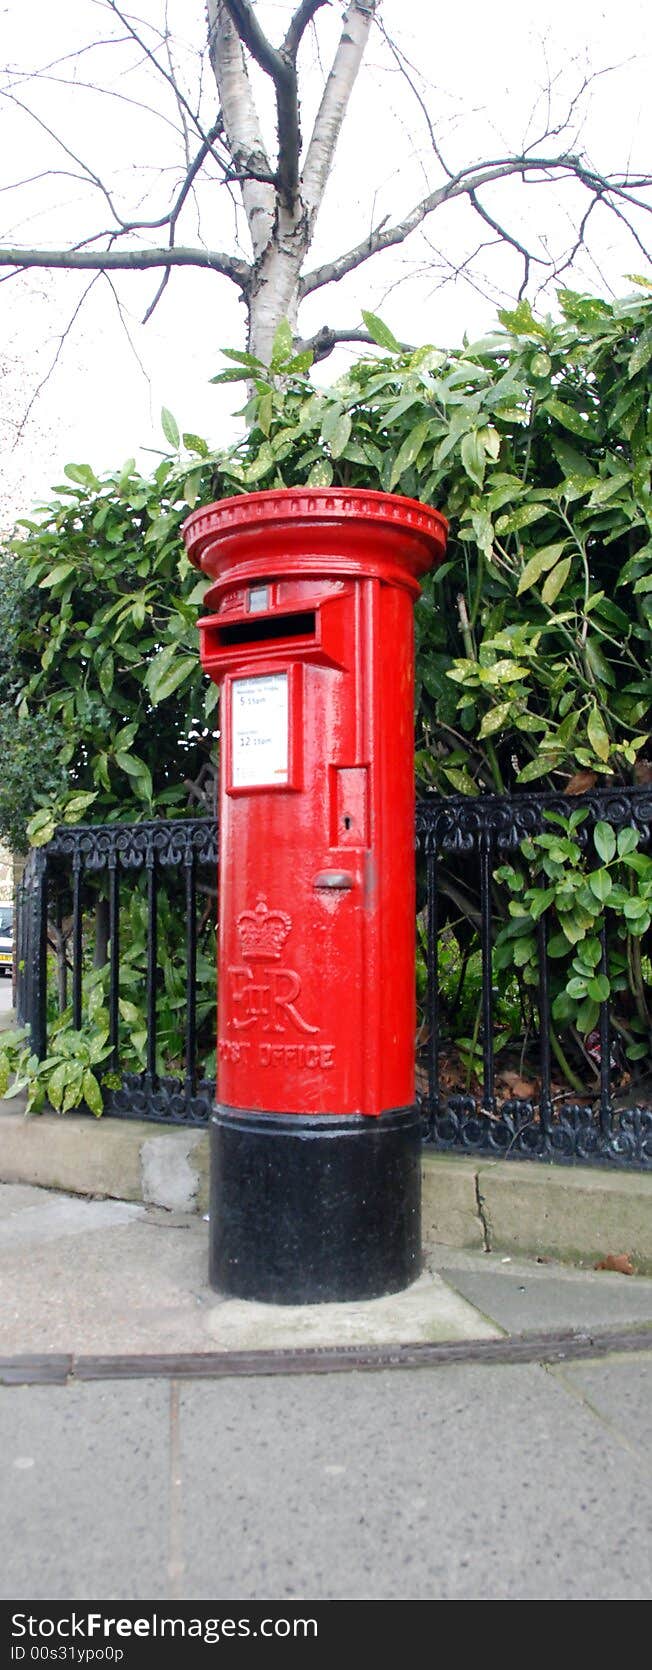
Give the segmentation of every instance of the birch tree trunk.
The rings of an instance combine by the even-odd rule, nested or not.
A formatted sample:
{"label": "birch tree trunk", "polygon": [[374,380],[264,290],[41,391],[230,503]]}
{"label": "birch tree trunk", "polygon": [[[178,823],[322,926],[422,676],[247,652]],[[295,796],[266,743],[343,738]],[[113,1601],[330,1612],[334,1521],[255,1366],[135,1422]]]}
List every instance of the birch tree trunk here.
{"label": "birch tree trunk", "polygon": [[[301,272],[313,238],[316,221],[334,159],[337,143],[379,0],[351,0],[344,15],[340,39],[302,165],[296,57],[304,30],[325,0],[304,0],[296,11],[281,49],[274,49],[262,34],[249,0],[207,0],[210,57],[217,84],[229,150],[237,168],[249,175],[240,187],[253,256],[250,280],[243,292],[248,318],[248,351],[268,365],[278,324],[286,319],[295,333],[301,294]],[[255,107],[243,44],[273,80],[277,105],[277,157],[271,162]],[[251,179],[251,171],[257,169],[269,179]]]}

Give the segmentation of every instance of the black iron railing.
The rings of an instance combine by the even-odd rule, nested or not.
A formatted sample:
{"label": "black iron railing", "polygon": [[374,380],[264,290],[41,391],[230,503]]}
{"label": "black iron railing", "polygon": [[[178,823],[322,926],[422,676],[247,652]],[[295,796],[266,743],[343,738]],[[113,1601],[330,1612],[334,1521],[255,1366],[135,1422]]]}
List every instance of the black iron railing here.
{"label": "black iron railing", "polygon": [[[600,1003],[594,1063],[585,1056],[586,1096],[579,1097],[553,1084],[551,1039],[556,1029],[551,1010],[547,910],[536,925],[538,948],[538,988],[535,1001],[536,1027],[529,1045],[538,1057],[537,1095],[497,1097],[495,1047],[494,918],[494,870],[517,852],[522,841],[551,828],[545,813],[555,813],[567,819],[573,809],[583,808],[587,815],[573,835],[579,846],[586,848],[597,823],[606,823],[614,829],[635,828],[642,848],[651,846],[652,791],[638,789],[604,790],[580,797],[548,794],[534,795],[433,798],[417,804],[416,841],[425,863],[427,992],[426,997],[426,1043],[422,1054],[425,1082],[420,1093],[430,1141],[442,1149],[564,1161],[600,1162],[644,1168],[652,1167],[652,1107],[631,1082],[623,1092],[618,1089],[610,1002]],[[447,899],[440,874],[445,866],[454,879],[470,880],[481,966],[480,1022],[477,1039],[481,1060],[478,1093],[447,1093],[442,1083],[441,1052],[443,1035],[439,962],[442,939],[442,901]],[[600,928],[602,973],[609,974],[608,932],[604,923]]]}
{"label": "black iron railing", "polygon": [[[587,816],[574,837],[585,848],[597,823],[638,830],[641,850],[651,845],[652,790],[604,790],[582,797],[539,795],[427,798],[418,802],[416,824],[419,924],[423,973],[417,1067],[425,1139],[441,1149],[517,1157],[652,1167],[652,1107],[645,1099],[645,1083],[620,1070],[609,1000],[601,1003],[592,1058],[585,1051],[586,1094],[572,1094],[555,1071],[547,912],[537,922],[538,988],[528,995],[528,1094],[507,1092],[496,1062],[495,940],[501,913],[494,873],[526,838],[546,829],[546,813],[585,807]],[[67,998],[66,973],[70,976],[73,1026],[82,1026],[93,935],[89,927],[93,899],[101,901],[106,920],[105,989],[111,1053],[104,1065],[112,1076],[104,1105],[110,1115],[201,1126],[209,1117],[214,1087],[197,1027],[198,884],[204,899],[214,886],[218,828],[210,818],[121,825],[60,827],[52,842],[30,854],[19,896],[17,915],[17,1019],[30,1027],[33,1051],[44,1059],[53,1010],[53,945],[63,957],[63,995],[59,981],[59,1008]],[[184,991],[182,1061],[161,1063],[159,1035],[162,969],[157,938],[160,889],[174,893]],[[121,920],[133,886],[140,886],[148,933],[142,959],[143,1059],[137,1070],[125,1063],[130,1021],[121,1018]],[[466,1082],[460,1082],[455,1017],[474,958],[478,996],[473,1061],[466,1060]],[[444,997],[443,960],[455,960],[456,1001]],[[605,925],[601,926],[601,971],[609,973],[609,944]],[[457,1075],[450,1072],[451,1054],[457,1062]]]}
{"label": "black iron railing", "polygon": [[[48,957],[53,937],[63,939],[64,973],[70,965],[72,1025],[78,1031],[84,1020],[84,977],[94,950],[87,920],[92,902],[104,904],[107,921],[107,1003],[111,1052],[102,1068],[120,1083],[110,1083],[105,1096],[105,1114],[192,1125],[207,1123],[215,1090],[198,1057],[196,1024],[198,879],[214,889],[217,858],[217,826],[213,819],[189,819],[95,826],[58,827],[53,840],[29,855],[17,901],[17,1021],[30,1027],[32,1048],[40,1060],[46,1057],[48,1045]],[[161,1072],[157,1058],[157,1002],[162,974],[158,952],[159,890],[173,879],[177,882],[179,937],[178,953],[185,975],[183,1074]],[[143,898],[146,926],[142,973],[145,1044],[142,1071],[124,1070],[125,1023],[121,1028],[120,981],[121,935],[121,901],[139,876],[144,879]],[[68,935],[60,935],[66,909],[68,913]]]}

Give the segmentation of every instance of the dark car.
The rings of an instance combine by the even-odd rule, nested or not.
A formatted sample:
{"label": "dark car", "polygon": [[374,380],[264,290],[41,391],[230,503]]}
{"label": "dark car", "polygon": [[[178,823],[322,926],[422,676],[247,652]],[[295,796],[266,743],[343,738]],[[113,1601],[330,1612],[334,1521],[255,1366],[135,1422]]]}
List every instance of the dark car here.
{"label": "dark car", "polygon": [[6,975],[11,978],[13,971],[14,949],[14,912],[13,905],[7,904],[0,904],[0,976]]}

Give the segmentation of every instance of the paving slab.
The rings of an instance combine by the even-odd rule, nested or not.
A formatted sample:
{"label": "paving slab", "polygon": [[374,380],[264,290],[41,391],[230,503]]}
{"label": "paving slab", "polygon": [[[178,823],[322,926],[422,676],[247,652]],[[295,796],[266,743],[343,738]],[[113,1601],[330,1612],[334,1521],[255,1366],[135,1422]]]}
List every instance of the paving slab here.
{"label": "paving slab", "polygon": [[41,1351],[92,1354],[268,1349],[305,1345],[362,1344],[497,1338],[502,1331],[434,1272],[426,1272],[402,1293],[362,1303],[307,1306],[273,1306],[219,1296],[208,1285],[208,1224],[194,1214],[177,1214],[116,1201],[85,1201],[37,1189],[20,1188],[13,1213],[10,1208],[11,1186],[0,1189],[4,1215],[0,1220],[0,1350],[5,1356]]}
{"label": "paving slab", "polygon": [[180,1389],[180,1468],[182,1504],[183,1582],[212,1597],[350,1599],[626,1599],[652,1596],[646,1529],[650,1518],[650,1492],[636,1455],[587,1406],[539,1367],[467,1367],[300,1380],[184,1384]]}
{"label": "paving slab", "polygon": [[645,1474],[652,1477],[652,1354],[638,1358],[634,1375],[623,1357],[613,1356],[603,1361],[565,1364],[550,1371],[564,1388],[582,1401],[587,1409],[600,1418],[609,1430],[618,1434],[621,1442],[633,1453],[637,1454]]}
{"label": "paving slab", "polygon": [[1,1525],[0,1596],[13,1601],[108,1598],[165,1600],[170,1594],[167,1527],[170,1472],[170,1392],[167,1383],[144,1383],[123,1385],[12,1388],[0,1391],[0,1470],[4,1506]]}
{"label": "paving slab", "polygon": [[485,1254],[481,1258],[461,1251],[454,1255],[441,1248],[428,1253],[426,1264],[482,1313],[510,1334],[514,1332],[575,1329],[594,1331],[624,1328],[629,1324],[652,1323],[652,1278],[628,1277],[614,1273],[570,1269],[549,1260],[543,1263],[496,1254]]}

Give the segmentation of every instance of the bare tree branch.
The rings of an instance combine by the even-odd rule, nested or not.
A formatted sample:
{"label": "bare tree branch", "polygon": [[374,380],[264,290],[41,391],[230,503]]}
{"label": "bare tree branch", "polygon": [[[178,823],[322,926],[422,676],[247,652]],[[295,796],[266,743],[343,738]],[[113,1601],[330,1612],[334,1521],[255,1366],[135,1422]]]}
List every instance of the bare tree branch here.
{"label": "bare tree branch", "polygon": [[486,208],[480,203],[475,190],[469,192],[469,200],[477,214],[498,234],[501,240],[509,244],[523,256],[524,276],[518,294],[520,300],[524,293],[530,277],[530,268],[533,261],[543,265],[541,258],[534,255],[516,238],[492,216]]}
{"label": "bare tree branch", "polygon": [[0,267],[11,267],[20,270],[31,268],[108,271],[113,270],[145,270],[177,266],[196,267],[215,271],[232,280],[245,294],[248,290],[251,274],[250,265],[236,257],[215,251],[179,247],[175,248],[89,251],[85,250],[52,250],[0,248]]}
{"label": "bare tree branch", "polygon": [[453,177],[453,172],[445,161],[436,137],[435,131],[425,102],[409,72],[413,68],[406,56],[398,47],[389,34],[385,27],[382,17],[378,17],[377,23],[383,38],[400,72],[410,89],[420,108],[428,129],[432,149],[443,171],[449,179]]}
{"label": "bare tree branch", "polygon": [[119,7],[116,0],[103,0],[103,2],[120,21],[129,36],[140,48],[155,69],[168,85],[178,105],[182,106],[192,126],[199,135],[200,139],[205,140],[206,136],[202,129],[197,113],[193,110],[168,70],[163,66],[135,28],[133,22]]}
{"label": "bare tree branch", "polygon": [[[339,329],[324,326],[312,336],[297,343],[297,351],[312,350],[314,364],[328,357],[337,345],[347,343],[359,343],[377,346],[375,340],[368,331],[361,328]],[[399,345],[404,352],[413,352],[413,345],[402,342]]]}
{"label": "bare tree branch", "polygon": [[319,10],[326,4],[330,4],[330,0],[302,0],[292,18],[285,37],[281,51],[296,62],[296,57],[304,32]]}
{"label": "bare tree branch", "polygon": [[14,447],[18,445],[35,404],[39,396],[47,384],[55,369],[67,340],[84,305],[94,286],[101,276],[101,272],[96,272],[85,288],[64,330],[58,340],[56,351],[46,372],[33,392],[17,426]]}
{"label": "bare tree branch", "polygon": [[380,251],[400,244],[443,204],[463,195],[471,200],[477,189],[496,180],[520,175],[523,180],[528,176],[574,178],[592,192],[607,201],[613,212],[617,212],[613,198],[625,199],[630,205],[652,212],[652,205],[632,196],[632,189],[649,182],[638,179],[632,181],[599,176],[579,157],[567,153],[554,157],[536,157],[525,155],[496,160],[464,170],[416,204],[401,221],[389,226],[383,224],[372,230],[366,239],[343,255],[305,275],[300,282],[300,293],[302,298],[328,283],[336,282]]}

